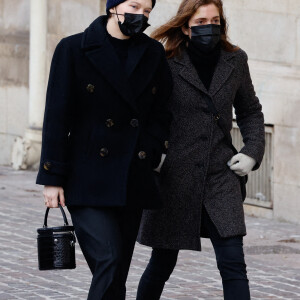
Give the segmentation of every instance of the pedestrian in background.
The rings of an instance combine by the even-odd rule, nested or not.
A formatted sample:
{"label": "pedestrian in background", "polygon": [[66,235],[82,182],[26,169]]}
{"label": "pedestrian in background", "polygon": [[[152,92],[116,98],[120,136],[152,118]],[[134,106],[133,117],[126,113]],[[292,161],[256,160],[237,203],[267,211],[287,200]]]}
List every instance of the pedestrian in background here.
{"label": "pedestrian in background", "polygon": [[[245,176],[250,172],[258,169],[263,158],[265,142],[264,121],[261,104],[256,96],[250,76],[246,52],[228,42],[227,25],[221,0],[183,0],[175,17],[155,31],[152,37],[164,43],[173,78],[174,86],[169,108],[173,116],[171,127],[168,152],[161,169],[161,185],[164,208],[158,211],[144,211],[138,238],[140,243],[153,248],[151,259],[140,281],[137,296],[138,300],[154,300],[159,299],[165,284],[171,275],[176,264],[179,251],[184,249],[201,251],[200,237],[210,238],[215,251],[217,263],[223,283],[224,296],[225,300],[250,300],[250,294],[243,248],[243,238],[246,234],[243,206],[243,197],[239,176]],[[233,119],[232,112],[234,106],[237,121],[245,145],[237,155],[225,137],[230,135]],[[213,115],[210,108],[211,101],[220,115]],[[224,122],[224,129],[219,126],[219,117]]]}
{"label": "pedestrian in background", "polygon": [[170,120],[170,115],[165,109],[173,85],[163,46],[142,32],[149,26],[148,19],[156,0],[107,0],[107,15],[98,17],[84,32],[64,38],[57,45],[51,65],[44,118],[40,169],[35,183],[46,186],[43,191],[46,207],[57,208],[59,202],[70,211],[76,234],[83,253],[93,275],[88,300],[108,299],[112,300],[125,299],[126,290],[125,285],[141,218],[143,208],[153,209],[159,208],[161,204],[153,170],[159,165],[168,135]]}

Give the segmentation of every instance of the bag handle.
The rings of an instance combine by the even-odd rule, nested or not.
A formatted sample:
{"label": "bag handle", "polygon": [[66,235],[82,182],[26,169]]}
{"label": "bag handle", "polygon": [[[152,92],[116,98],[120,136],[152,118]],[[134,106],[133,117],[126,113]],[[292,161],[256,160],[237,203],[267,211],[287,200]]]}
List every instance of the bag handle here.
{"label": "bag handle", "polygon": [[[68,226],[69,224],[64,210],[62,206],[60,205],[62,204],[58,204],[59,207],[61,211],[64,221],[64,226]],[[44,223],[43,227],[45,228],[49,227],[47,225],[48,214],[50,209],[48,206],[45,213],[44,222]]]}

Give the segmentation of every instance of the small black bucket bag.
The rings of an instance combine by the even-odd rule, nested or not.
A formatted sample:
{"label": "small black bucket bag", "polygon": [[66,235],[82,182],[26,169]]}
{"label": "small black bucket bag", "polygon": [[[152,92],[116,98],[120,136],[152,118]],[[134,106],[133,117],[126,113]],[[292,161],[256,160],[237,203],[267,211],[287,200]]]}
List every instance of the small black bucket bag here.
{"label": "small black bucket bag", "polygon": [[74,232],[74,227],[69,225],[66,215],[62,206],[59,203],[59,207],[63,216],[64,222],[64,226],[54,227],[47,227],[47,221],[48,215],[50,208],[47,208],[45,214],[43,227],[36,230],[38,234],[37,238],[38,260],[39,270],[69,269],[76,269],[75,254],[75,248],[76,238]]}

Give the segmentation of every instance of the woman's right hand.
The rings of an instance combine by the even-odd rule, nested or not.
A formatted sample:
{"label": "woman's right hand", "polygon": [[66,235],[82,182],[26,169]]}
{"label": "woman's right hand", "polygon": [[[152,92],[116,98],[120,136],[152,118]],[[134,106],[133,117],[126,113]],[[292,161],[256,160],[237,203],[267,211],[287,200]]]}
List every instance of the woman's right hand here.
{"label": "woman's right hand", "polygon": [[43,197],[44,195],[45,204],[47,207],[52,208],[58,208],[58,203],[60,203],[64,208],[65,206],[65,204],[64,191],[62,187],[52,186],[44,186]]}

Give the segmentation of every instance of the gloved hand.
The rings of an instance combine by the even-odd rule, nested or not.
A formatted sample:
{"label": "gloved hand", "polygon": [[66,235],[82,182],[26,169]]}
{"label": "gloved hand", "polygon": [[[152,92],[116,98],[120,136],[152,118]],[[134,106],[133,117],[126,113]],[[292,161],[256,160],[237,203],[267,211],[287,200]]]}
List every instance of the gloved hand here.
{"label": "gloved hand", "polygon": [[162,154],[161,159],[161,161],[158,167],[155,169],[153,170],[160,173],[160,170],[163,164],[166,157],[166,154]]}
{"label": "gloved hand", "polygon": [[244,176],[250,173],[255,165],[256,165],[256,160],[242,153],[239,153],[234,156],[233,156],[231,160],[227,163],[231,170],[235,172],[236,174],[240,176]]}

